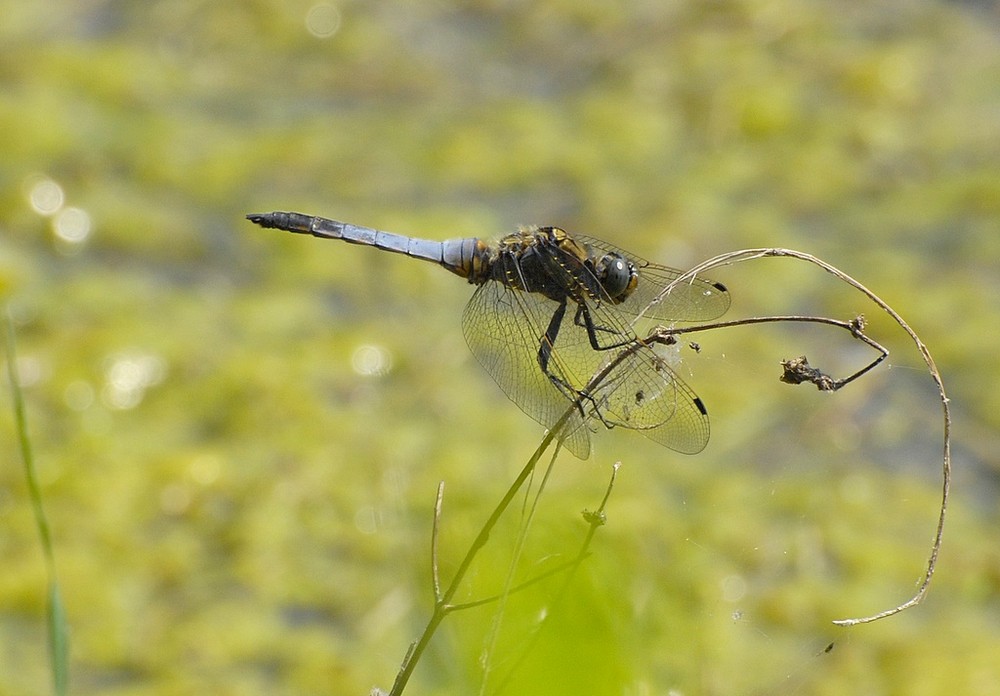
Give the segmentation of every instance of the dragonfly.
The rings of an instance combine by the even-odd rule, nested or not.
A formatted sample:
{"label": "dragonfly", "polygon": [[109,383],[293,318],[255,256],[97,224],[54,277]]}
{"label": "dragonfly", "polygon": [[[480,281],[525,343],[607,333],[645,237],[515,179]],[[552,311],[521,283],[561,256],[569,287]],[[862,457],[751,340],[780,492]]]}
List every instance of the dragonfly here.
{"label": "dragonfly", "polygon": [[294,212],[270,212],[245,216],[259,226],[374,247],[440,265],[476,287],[463,313],[462,330],[473,355],[513,403],[546,428],[561,428],[555,435],[578,458],[587,459],[591,452],[591,433],[600,427],[632,429],[671,449],[688,455],[700,452],[708,444],[710,429],[706,406],[650,341],[640,339],[634,328],[637,317],[672,322],[706,321],[719,317],[730,307],[730,294],[723,284],[650,262],[598,239],[570,234],[558,227],[524,227],[495,241],[472,237],[431,241]]}

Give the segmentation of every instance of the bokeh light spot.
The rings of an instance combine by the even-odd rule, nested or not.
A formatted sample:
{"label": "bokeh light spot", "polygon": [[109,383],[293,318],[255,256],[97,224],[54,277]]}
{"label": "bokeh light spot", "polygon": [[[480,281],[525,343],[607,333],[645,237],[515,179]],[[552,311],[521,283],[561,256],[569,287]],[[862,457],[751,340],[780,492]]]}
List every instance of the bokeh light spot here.
{"label": "bokeh light spot", "polygon": [[54,219],[53,226],[54,232],[59,239],[72,244],[81,244],[89,237],[91,229],[90,217],[86,211],[77,207],[68,207],[58,212]]}
{"label": "bokeh light spot", "polygon": [[393,360],[392,355],[385,347],[369,344],[364,344],[357,347],[354,351],[351,358],[352,369],[361,376],[376,377],[383,376],[391,372]]}
{"label": "bokeh light spot", "polygon": [[154,354],[122,353],[108,359],[105,376],[106,380],[102,393],[102,399],[107,406],[121,411],[136,407],[142,400],[147,389],[163,381],[166,373],[166,364],[162,358]]}
{"label": "bokeh light spot", "polygon": [[48,370],[41,360],[34,356],[18,356],[16,363],[16,368],[18,384],[23,388],[30,388],[44,381],[48,376]]}
{"label": "bokeh light spot", "polygon": [[65,201],[65,197],[62,187],[55,181],[47,177],[37,177],[29,187],[28,196],[31,207],[39,214],[47,216],[53,215],[61,209]]}
{"label": "bokeh light spot", "polygon": [[747,584],[745,579],[741,575],[733,574],[724,578],[720,583],[723,599],[728,602],[737,602],[743,599],[747,591]]}
{"label": "bokeh light spot", "polygon": [[363,505],[355,512],[354,520],[356,528],[363,534],[373,534],[377,532],[379,528],[379,514],[376,508],[370,505]]}
{"label": "bokeh light spot", "polygon": [[327,3],[320,3],[311,7],[306,14],[305,25],[310,34],[318,38],[328,38],[332,36],[339,30],[341,23],[341,16],[340,12],[334,5]]}
{"label": "bokeh light spot", "polygon": [[87,410],[95,402],[95,391],[91,384],[83,380],[76,380],[68,384],[63,391],[63,399],[67,406],[71,409],[78,412]]}

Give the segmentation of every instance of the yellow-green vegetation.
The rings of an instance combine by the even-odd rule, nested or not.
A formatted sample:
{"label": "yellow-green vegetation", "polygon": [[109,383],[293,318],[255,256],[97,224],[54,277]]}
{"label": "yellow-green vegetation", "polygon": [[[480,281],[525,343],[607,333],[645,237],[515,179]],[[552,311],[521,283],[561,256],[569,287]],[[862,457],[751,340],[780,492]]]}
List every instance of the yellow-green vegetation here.
{"label": "yellow-green vegetation", "polygon": [[[493,650],[483,659],[497,604],[450,615],[418,666],[407,694],[477,694],[488,664],[487,694],[509,677],[508,694],[1000,694],[1000,561],[998,530],[1000,392],[995,345],[1000,316],[1000,17],[993,3],[817,0],[438,2],[28,3],[0,0],[0,294],[15,320],[28,423],[70,630],[71,694],[359,694],[390,686],[403,654],[430,614],[429,529],[437,481],[445,480],[439,572],[446,581],[481,524],[542,437],[541,429],[505,399],[464,346],[459,318],[472,289],[439,268],[364,248],[258,229],[244,213],[295,210],[423,237],[498,236],[522,224],[555,224],[679,268],[740,247],[786,246],[821,256],[865,283],[901,312],[934,352],[956,411],[956,481],[938,574],[925,604],[881,623],[841,630],[830,621],[879,611],[909,598],[926,565],[940,494],[941,409],[918,354],[887,318],[820,271],[792,261],[765,260],[716,273],[735,296],[730,315],[813,313],[844,319],[868,312],[873,336],[892,350],[888,365],[834,395],[778,383],[780,359],[798,356],[842,376],[874,357],[839,332],[807,327],[753,327],[699,335],[700,354],[684,347],[679,372],[700,394],[713,418],[713,441],[696,457],[679,456],[631,432],[597,433],[591,460],[560,459],[528,537],[517,578],[543,573],[575,553],[587,530],[579,511],[598,507],[614,461],[623,462],[603,526],[564,596],[556,575],[508,598]],[[20,460],[8,388],[0,407],[0,695],[47,692],[45,565]],[[457,600],[473,601],[502,589],[518,524],[512,517],[497,530]]]}

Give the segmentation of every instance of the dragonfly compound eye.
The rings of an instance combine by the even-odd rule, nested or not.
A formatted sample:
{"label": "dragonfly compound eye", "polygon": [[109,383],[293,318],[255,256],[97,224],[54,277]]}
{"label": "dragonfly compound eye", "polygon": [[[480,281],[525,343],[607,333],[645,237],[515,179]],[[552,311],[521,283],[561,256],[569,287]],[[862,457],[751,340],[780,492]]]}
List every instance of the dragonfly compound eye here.
{"label": "dragonfly compound eye", "polygon": [[610,253],[603,256],[596,265],[597,277],[602,286],[610,298],[616,302],[624,301],[636,287],[638,276],[635,266],[619,254]]}

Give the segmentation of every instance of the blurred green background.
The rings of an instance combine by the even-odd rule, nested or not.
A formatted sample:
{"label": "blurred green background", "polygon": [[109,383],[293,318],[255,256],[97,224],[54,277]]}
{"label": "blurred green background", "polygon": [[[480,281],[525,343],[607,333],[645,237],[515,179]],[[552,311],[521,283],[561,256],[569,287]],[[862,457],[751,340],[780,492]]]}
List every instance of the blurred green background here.
{"label": "blurred green background", "polygon": [[[560,458],[532,527],[518,577],[527,578],[575,553],[586,531],[579,511],[598,506],[614,461],[623,465],[592,553],[563,597],[556,578],[510,597],[497,625],[495,604],[448,618],[416,672],[408,694],[460,694],[484,691],[524,694],[1000,694],[1000,551],[998,531],[1000,384],[995,354],[1000,314],[1000,10],[994,2],[695,1],[277,2],[0,1],[0,291],[16,321],[28,412],[72,635],[73,694],[361,694],[389,684],[430,611],[429,538],[435,486],[445,480],[441,572],[447,580],[475,532],[542,436],[541,429],[506,400],[464,347],[459,318],[472,288],[438,268],[368,249],[258,229],[242,219],[246,212],[297,210],[422,237],[499,236],[523,224],[555,224],[679,268],[742,247],[786,246],[824,257],[884,296],[919,332],[940,363],[955,415],[955,486],[938,575],[924,605],[882,623],[841,630],[830,620],[876,612],[909,598],[924,570],[940,497],[941,409],[914,346],[877,309],[815,268],[787,260],[762,260],[715,273],[734,293],[731,318],[763,313],[868,314],[874,335],[892,350],[889,364],[834,396],[778,383],[778,360],[799,355],[842,375],[862,366],[871,354],[832,329],[761,327],[703,334],[677,369],[709,405],[714,439],[696,458],[677,455],[633,433],[599,433],[589,462]],[[0,694],[45,694],[44,572],[5,390],[0,405]],[[458,598],[483,598],[503,583],[518,524],[511,518],[497,532]],[[483,658],[487,637],[498,624],[497,647]],[[548,621],[521,659],[542,614]]]}

